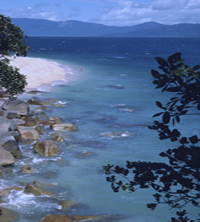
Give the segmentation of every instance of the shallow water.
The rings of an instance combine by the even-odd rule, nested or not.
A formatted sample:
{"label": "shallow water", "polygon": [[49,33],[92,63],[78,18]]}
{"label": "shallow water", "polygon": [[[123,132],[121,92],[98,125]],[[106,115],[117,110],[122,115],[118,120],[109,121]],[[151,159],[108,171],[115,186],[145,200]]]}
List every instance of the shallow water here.
{"label": "shallow water", "polygon": [[[65,213],[85,215],[119,215],[119,219],[123,222],[144,222],[155,221],[163,222],[168,220],[174,214],[165,206],[159,206],[154,212],[146,208],[146,204],[153,201],[150,190],[143,190],[130,194],[125,192],[113,193],[109,184],[105,180],[106,176],[102,169],[102,165],[111,164],[126,165],[126,160],[157,161],[163,160],[157,155],[162,151],[172,146],[169,141],[159,141],[155,131],[149,130],[146,126],[153,123],[152,115],[160,110],[155,105],[155,100],[164,101],[171,95],[162,94],[159,90],[155,90],[151,82],[150,69],[158,67],[153,57],[158,56],[166,58],[173,53],[181,51],[189,66],[198,64],[200,48],[199,39],[157,38],[126,38],[52,38],[30,37],[28,43],[31,47],[28,56],[50,59],[60,63],[76,78],[64,85],[55,84],[49,92],[40,95],[40,97],[56,98],[67,106],[63,108],[54,108],[45,112],[51,117],[58,116],[62,118],[63,122],[74,122],[78,127],[78,131],[64,133],[65,142],[60,145],[61,152],[56,156],[49,158],[44,158],[33,152],[32,146],[21,145],[23,158],[17,161],[14,168],[15,174],[1,181],[2,187],[31,183],[38,178],[56,184],[58,198],[38,197],[25,194],[21,191],[12,193],[3,205],[19,212],[21,216],[17,222],[22,221],[34,222],[49,213]],[[196,116],[188,116],[181,126],[184,133],[199,133],[199,123]],[[77,203],[81,203],[80,207],[68,211],[62,211],[57,204],[61,200],[70,199]],[[107,138],[101,134],[109,132],[128,132],[132,136],[121,138]],[[29,164],[38,170],[37,174],[25,175],[20,172],[22,167]],[[51,131],[47,128],[43,138],[50,138]],[[194,210],[192,214],[196,215],[198,211]],[[90,156],[83,156],[88,152]],[[22,98],[27,98],[27,95]]]}

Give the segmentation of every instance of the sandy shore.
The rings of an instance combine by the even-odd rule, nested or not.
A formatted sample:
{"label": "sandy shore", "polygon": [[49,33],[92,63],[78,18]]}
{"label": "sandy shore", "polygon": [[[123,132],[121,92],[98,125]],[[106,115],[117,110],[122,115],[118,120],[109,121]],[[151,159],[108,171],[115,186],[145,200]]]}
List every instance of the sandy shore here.
{"label": "sandy shore", "polygon": [[54,82],[59,80],[66,79],[67,75],[66,71],[57,64],[53,62],[46,60],[38,58],[22,57],[18,57],[16,58],[11,60],[10,65],[12,65],[12,66],[20,69],[20,73],[26,75],[28,84],[26,87],[26,91],[28,89],[36,89],[41,86],[44,85],[49,85],[49,86]]}

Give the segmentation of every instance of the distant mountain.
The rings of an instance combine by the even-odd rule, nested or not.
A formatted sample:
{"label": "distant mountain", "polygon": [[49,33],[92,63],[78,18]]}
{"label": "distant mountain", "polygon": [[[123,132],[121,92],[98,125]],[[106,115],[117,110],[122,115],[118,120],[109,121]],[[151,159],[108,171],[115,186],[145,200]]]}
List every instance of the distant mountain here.
{"label": "distant mountain", "polygon": [[200,24],[185,24],[169,25],[165,25],[154,22],[149,22],[133,26],[120,27],[114,26],[109,26],[93,23],[85,22],[70,20],[63,22],[57,22],[41,19],[14,18],[11,21],[15,24],[21,27],[24,32],[29,36],[61,36],[84,37],[200,37]]}

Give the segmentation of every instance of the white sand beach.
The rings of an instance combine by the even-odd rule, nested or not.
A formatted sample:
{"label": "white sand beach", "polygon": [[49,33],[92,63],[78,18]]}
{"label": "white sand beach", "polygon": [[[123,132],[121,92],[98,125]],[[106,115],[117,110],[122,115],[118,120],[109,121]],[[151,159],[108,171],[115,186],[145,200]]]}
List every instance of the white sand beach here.
{"label": "white sand beach", "polygon": [[10,61],[10,65],[12,65],[12,66],[20,69],[20,73],[24,75],[26,75],[28,84],[26,87],[26,91],[28,89],[36,89],[41,86],[45,84],[46,85],[50,85],[55,81],[61,80],[69,77],[68,76],[66,72],[66,71],[57,64],[53,62],[43,59],[38,58],[22,57],[16,57],[18,58],[14,58]]}

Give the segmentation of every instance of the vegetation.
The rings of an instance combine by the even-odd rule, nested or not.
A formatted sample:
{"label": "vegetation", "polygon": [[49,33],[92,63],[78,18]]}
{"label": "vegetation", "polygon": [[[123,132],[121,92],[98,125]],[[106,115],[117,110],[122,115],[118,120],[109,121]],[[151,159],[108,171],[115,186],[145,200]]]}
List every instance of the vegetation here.
{"label": "vegetation", "polygon": [[25,36],[23,30],[22,32],[21,28],[13,24],[10,18],[0,15],[0,85],[5,88],[8,93],[9,93],[10,97],[12,97],[17,94],[19,94],[23,92],[26,85],[26,76],[20,74],[19,69],[11,67],[9,64],[10,61],[8,56],[11,56],[12,54],[16,54],[16,56],[26,56],[27,54],[28,46],[25,45],[25,40],[27,36]]}
{"label": "vegetation", "polygon": [[[148,128],[157,131],[160,140],[164,140],[169,139],[178,146],[160,153],[160,156],[168,159],[168,161],[160,162],[135,162],[127,161],[126,167],[115,166],[109,164],[103,167],[107,176],[107,181],[111,183],[111,186],[114,192],[118,192],[121,189],[130,192],[134,192],[138,189],[146,189],[151,188],[153,191],[154,202],[147,204],[147,207],[153,210],[160,204],[167,204],[171,209],[175,209],[176,213],[176,217],[171,217],[172,222],[194,222],[188,215],[186,208],[189,205],[195,208],[200,208],[200,146],[198,145],[200,138],[196,135],[188,135],[188,137],[182,136],[180,131],[174,127],[175,125],[180,122],[182,116],[191,114],[195,110],[200,110],[200,73],[198,70],[200,69],[200,65],[192,67],[185,65],[180,53],[177,53],[169,57],[167,61],[162,58],[158,57],[155,58],[157,61],[162,74],[156,70],[152,70],[153,82],[158,89],[162,89],[162,92],[173,92],[173,97],[164,106],[161,102],[157,101],[156,104],[162,111],[154,115],[153,117],[161,117],[161,121],[154,121],[154,124]],[[121,180],[117,176],[121,176],[125,179]],[[200,222],[200,218],[195,220]]]}

